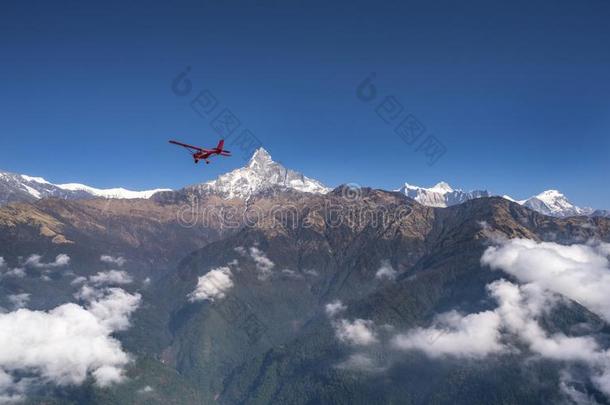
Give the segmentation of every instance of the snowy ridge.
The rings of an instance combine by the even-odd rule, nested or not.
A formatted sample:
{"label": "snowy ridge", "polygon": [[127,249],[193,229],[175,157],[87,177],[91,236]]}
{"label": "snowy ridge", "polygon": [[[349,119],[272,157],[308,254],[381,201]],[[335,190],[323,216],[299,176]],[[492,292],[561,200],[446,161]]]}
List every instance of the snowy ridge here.
{"label": "snowy ridge", "polygon": [[41,177],[35,177],[5,172],[0,172],[0,206],[12,202],[31,202],[42,198],[51,197],[66,199],[82,199],[98,197],[124,199],[141,198],[148,198],[158,191],[166,191],[169,189],[160,189],[141,191],[133,191],[122,188],[100,189],[76,183],[64,184],[54,184]]}
{"label": "snowy ridge", "polygon": [[76,191],[83,191],[97,197],[121,199],[131,199],[142,198],[146,199],[151,197],[154,194],[161,191],[172,191],[169,189],[158,189],[139,191],[134,191],[122,188],[99,189],[77,183],[70,183],[66,184],[56,185],[63,190]]}
{"label": "snowy ridge", "polygon": [[186,191],[194,191],[200,194],[214,193],[227,199],[236,198],[246,199],[260,192],[273,187],[278,187],[311,193],[327,193],[331,190],[318,181],[307,177],[300,173],[286,168],[273,160],[267,151],[263,148],[259,148],[255,152],[246,166],[221,175],[216,179],[205,183],[187,187]]}
{"label": "snowy ridge", "polygon": [[[488,197],[492,195],[487,190],[476,190],[467,192],[457,189],[453,189],[450,185],[445,182],[441,182],[429,188],[420,187],[406,183],[398,191],[412,198],[423,205],[435,207],[447,207],[465,202],[475,198]],[[568,200],[562,193],[557,190],[547,190],[537,195],[524,200],[517,200],[507,195],[502,195],[501,197],[529,208],[546,215],[560,217],[588,215],[597,216],[608,216],[608,211],[600,210],[595,211],[590,208],[582,208],[575,205]]]}
{"label": "snowy ridge", "polygon": [[426,188],[412,185],[405,183],[398,191],[415,200],[423,205],[435,207],[447,207],[465,202],[474,198],[489,197],[489,193],[484,190],[477,190],[466,192],[459,189],[453,189],[447,182],[440,182],[432,187]]}

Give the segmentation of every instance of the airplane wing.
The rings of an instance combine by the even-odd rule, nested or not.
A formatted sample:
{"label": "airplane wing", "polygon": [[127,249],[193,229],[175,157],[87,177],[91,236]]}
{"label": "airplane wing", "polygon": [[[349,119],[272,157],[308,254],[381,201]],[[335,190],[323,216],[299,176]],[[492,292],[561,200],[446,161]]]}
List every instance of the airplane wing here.
{"label": "airplane wing", "polygon": [[187,148],[192,150],[199,151],[207,152],[208,150],[206,149],[191,145],[180,142],[174,140],[170,140],[169,143],[170,143]]}

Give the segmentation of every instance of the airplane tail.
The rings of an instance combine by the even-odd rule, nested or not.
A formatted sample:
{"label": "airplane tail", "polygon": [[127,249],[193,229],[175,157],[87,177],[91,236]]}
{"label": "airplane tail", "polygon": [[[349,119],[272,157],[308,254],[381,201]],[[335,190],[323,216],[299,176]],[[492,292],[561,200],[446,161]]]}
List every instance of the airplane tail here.
{"label": "airplane tail", "polygon": [[224,146],[224,140],[220,140],[218,143],[218,144],[216,148],[217,150],[222,151]]}

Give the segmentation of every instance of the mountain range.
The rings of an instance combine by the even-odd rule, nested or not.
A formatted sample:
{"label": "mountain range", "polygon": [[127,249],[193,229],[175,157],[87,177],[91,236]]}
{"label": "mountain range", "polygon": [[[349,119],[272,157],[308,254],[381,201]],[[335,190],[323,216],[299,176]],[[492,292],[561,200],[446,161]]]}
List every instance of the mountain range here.
{"label": "mountain range", "polygon": [[[475,190],[466,192],[458,189],[454,189],[448,184],[444,182],[440,182],[432,187],[427,188],[411,185],[407,183],[402,187],[398,191],[414,199],[424,205],[435,207],[447,207],[462,203],[472,199],[484,197],[489,197],[493,195],[486,190]],[[546,215],[559,217],[578,216],[607,216],[607,212],[600,210],[594,210],[590,208],[580,208],[569,201],[566,196],[559,191],[555,190],[547,190],[537,195],[524,200],[517,200],[507,195],[501,197],[507,199]]]}
{"label": "mountain range", "polygon": [[525,204],[482,192],[464,193],[443,183],[429,189],[410,187],[393,191],[343,185],[330,190],[318,182],[281,167],[260,149],[245,167],[226,174],[214,181],[178,190],[157,192],[148,198],[37,198],[0,206],[0,340],[0,401],[20,401],[30,404],[268,404],[369,403],[444,404],[609,403],[610,303],[606,300],[610,218],[543,215]]}
{"label": "mountain range", "polygon": [[34,177],[26,175],[0,171],[0,206],[12,202],[31,202],[42,198],[81,199],[100,197],[105,198],[131,199],[134,198],[150,198],[155,192],[164,191],[168,189],[159,189],[143,191],[133,191],[122,188],[100,189],[77,183],[59,184],[54,184],[40,177]]}
{"label": "mountain range", "polygon": [[[258,148],[246,166],[222,175],[211,181],[186,187],[177,191],[183,195],[199,196],[214,195],[227,199],[239,198],[245,199],[270,189],[289,189],[304,192],[325,194],[332,190],[318,181],[307,177],[300,173],[289,169],[274,161],[264,148]],[[82,199],[100,197],[104,198],[131,199],[169,196],[176,195],[171,189],[159,189],[140,191],[133,191],[122,188],[100,189],[77,183],[61,184],[53,184],[42,178],[4,172],[0,172],[0,206],[12,202],[34,201],[41,198]],[[453,188],[444,181],[429,188],[406,184],[396,190],[424,205],[432,207],[450,207],[472,199],[493,196],[488,190],[465,191]],[[524,200],[518,200],[506,195],[502,197],[546,215],[559,217],[578,216],[609,216],[610,212],[579,207],[570,202],[565,195],[556,190],[548,190]]]}

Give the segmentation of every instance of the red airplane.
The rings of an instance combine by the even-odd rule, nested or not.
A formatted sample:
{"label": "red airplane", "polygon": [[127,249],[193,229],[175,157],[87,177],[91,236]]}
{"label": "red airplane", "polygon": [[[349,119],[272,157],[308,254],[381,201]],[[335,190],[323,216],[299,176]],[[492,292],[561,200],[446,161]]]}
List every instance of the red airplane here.
{"label": "red airplane", "polygon": [[214,155],[227,156],[231,156],[230,151],[223,149],[224,144],[224,140],[220,140],[217,145],[215,149],[207,149],[179,142],[174,140],[168,141],[173,144],[181,146],[187,149],[192,156],[196,164],[200,160],[204,160],[208,165],[210,162],[208,159],[209,157]]}

